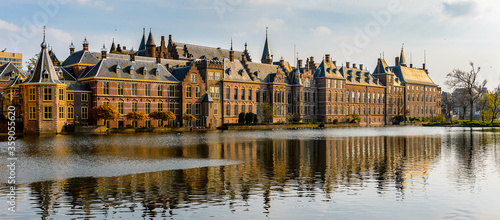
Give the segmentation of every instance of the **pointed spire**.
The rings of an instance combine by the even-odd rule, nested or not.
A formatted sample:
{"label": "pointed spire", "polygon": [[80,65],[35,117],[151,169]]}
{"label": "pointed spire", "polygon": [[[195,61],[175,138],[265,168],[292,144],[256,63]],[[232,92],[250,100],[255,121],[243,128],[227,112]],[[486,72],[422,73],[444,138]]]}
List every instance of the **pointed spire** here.
{"label": "pointed spire", "polygon": [[43,40],[41,44],[41,50],[33,72],[30,76],[30,79],[26,82],[29,83],[42,83],[40,82],[49,83],[61,83],[61,82],[57,73],[54,68],[53,63],[50,57],[49,53],[47,49],[47,44],[45,40],[45,28],[44,26],[44,31]]}
{"label": "pointed spire", "polygon": [[143,28],[143,34],[142,39],[140,43],[139,49],[138,51],[144,50],[146,49],[145,45],[146,39],[145,32],[145,28]]}
{"label": "pointed spire", "polygon": [[114,39],[113,37],[112,44],[110,49],[110,53],[114,51],[116,51],[116,47],[115,44]]}
{"label": "pointed spire", "polygon": [[263,63],[271,64],[272,63],[272,59],[273,57],[270,48],[268,38],[268,27],[266,27],[266,38],[263,52],[261,60],[262,64]]}
{"label": "pointed spire", "polygon": [[45,34],[46,26],[44,26],[43,33],[43,40],[41,44],[42,49],[47,47],[47,45],[45,39]]}
{"label": "pointed spire", "polygon": [[233,51],[233,40],[231,35],[231,46],[230,50]]}
{"label": "pointed spire", "polygon": [[401,49],[401,51],[399,61],[399,65],[402,66],[406,66],[406,63],[404,53],[404,42]]}
{"label": "pointed spire", "polygon": [[153,34],[152,36],[151,27],[150,30],[148,38],[146,45],[147,46],[156,46],[155,42],[154,41]]}

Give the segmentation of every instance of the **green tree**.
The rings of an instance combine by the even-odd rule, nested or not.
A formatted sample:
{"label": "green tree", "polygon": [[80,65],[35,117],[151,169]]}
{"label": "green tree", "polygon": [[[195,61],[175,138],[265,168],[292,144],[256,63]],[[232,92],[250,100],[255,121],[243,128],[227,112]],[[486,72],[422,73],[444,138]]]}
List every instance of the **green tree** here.
{"label": "green tree", "polygon": [[36,65],[37,59],[38,61],[39,54],[35,54],[34,57],[33,57],[29,59],[27,59],[29,60],[25,62],[26,66],[28,69],[28,71],[30,71],[34,69]]}
{"label": "green tree", "polygon": [[263,118],[263,121],[266,123],[272,123],[274,117],[274,113],[273,106],[267,103],[262,103],[261,106],[261,110]]}
{"label": "green tree", "polygon": [[350,114],[352,115],[348,115],[353,119],[351,119],[351,123],[359,123],[361,119],[361,117],[357,114]]}
{"label": "green tree", "polygon": [[247,115],[243,112],[241,112],[240,114],[239,112],[238,119],[238,124],[244,124],[245,122],[245,115]]}
{"label": "green tree", "polygon": [[246,112],[245,119],[245,123],[247,124],[251,124],[253,122],[256,115],[254,113],[250,112],[248,112],[247,114]]}
{"label": "green tree", "polygon": [[486,94],[484,95],[487,99],[489,115],[491,116],[491,123],[493,123],[494,119],[496,119],[500,110],[500,87],[499,87],[497,88],[496,88],[494,93],[492,94]]}

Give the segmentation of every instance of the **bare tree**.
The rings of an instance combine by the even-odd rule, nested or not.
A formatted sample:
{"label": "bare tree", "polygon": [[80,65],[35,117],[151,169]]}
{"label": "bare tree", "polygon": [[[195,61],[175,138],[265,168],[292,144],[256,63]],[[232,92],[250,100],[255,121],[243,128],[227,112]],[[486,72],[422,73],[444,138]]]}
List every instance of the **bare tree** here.
{"label": "bare tree", "polygon": [[441,104],[442,112],[443,112],[446,119],[447,120],[451,121],[452,120],[452,116],[450,112],[452,112],[454,107],[455,107],[455,104],[453,96],[451,93],[444,92],[441,97]]}
{"label": "bare tree", "polygon": [[447,75],[448,80],[446,82],[447,85],[452,88],[463,88],[465,95],[465,99],[468,103],[470,108],[470,121],[474,120],[473,119],[474,113],[474,102],[481,97],[482,92],[487,82],[485,79],[482,83],[479,83],[478,75],[480,71],[480,66],[476,69],[472,61],[470,63],[471,71],[467,72],[459,69],[455,69]]}

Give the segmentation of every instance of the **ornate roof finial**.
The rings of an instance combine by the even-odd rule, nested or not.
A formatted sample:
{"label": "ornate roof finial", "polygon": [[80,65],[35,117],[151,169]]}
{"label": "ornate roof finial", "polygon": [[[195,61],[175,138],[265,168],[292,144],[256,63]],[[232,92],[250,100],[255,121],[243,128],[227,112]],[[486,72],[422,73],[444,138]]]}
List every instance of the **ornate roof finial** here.
{"label": "ornate roof finial", "polygon": [[268,35],[268,27],[266,27],[266,39]]}
{"label": "ornate roof finial", "polygon": [[71,43],[69,47],[70,49],[74,49],[75,47],[72,41],[71,42]]}
{"label": "ornate roof finial", "polygon": [[89,43],[86,38],[86,37],[85,35],[83,43],[84,45],[88,45]]}
{"label": "ornate roof finial", "polygon": [[44,26],[43,31],[43,41],[41,45],[41,47],[45,49],[47,46],[45,39],[45,36],[46,26]]}
{"label": "ornate roof finial", "polygon": [[106,51],[108,49],[105,48],[105,44],[103,44],[103,46],[101,50],[102,51]]}

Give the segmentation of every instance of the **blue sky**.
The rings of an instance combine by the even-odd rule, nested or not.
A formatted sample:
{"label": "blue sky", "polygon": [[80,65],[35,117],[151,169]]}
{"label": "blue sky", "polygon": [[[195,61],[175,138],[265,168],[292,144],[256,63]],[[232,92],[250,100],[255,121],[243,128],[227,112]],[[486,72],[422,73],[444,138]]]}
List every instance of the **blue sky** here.
{"label": "blue sky", "polygon": [[427,65],[433,80],[442,86],[444,90],[449,90],[445,84],[446,74],[457,68],[469,70],[468,62],[473,61],[482,68],[482,78],[488,80],[490,89],[499,84],[500,36],[500,0],[423,0],[419,1],[407,0],[315,0],[311,1],[293,0],[195,0],[174,1],[154,0],[137,1],[128,0],[26,0],[4,2],[0,19],[0,50],[22,52],[25,61],[39,51],[43,26],[47,25],[47,41],[61,60],[69,55],[68,45],[73,41],[78,51],[85,36],[90,41],[90,50],[100,51],[104,43],[109,50],[112,39],[117,43],[138,49],[143,28],[152,29],[157,45],[161,36],[173,35],[174,41],[217,47],[229,48],[232,35],[235,50],[242,50],[246,41],[254,62],[259,62],[263,47],[266,27],[268,27],[271,48],[276,60],[282,57],[294,64],[294,44],[301,60],[313,55],[318,62],[328,52],[338,64],[346,62],[365,64],[372,71],[380,54],[384,54],[386,61],[392,65],[403,44],[408,62],[420,67],[424,61],[424,51],[426,51]]}

